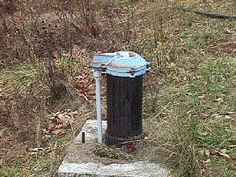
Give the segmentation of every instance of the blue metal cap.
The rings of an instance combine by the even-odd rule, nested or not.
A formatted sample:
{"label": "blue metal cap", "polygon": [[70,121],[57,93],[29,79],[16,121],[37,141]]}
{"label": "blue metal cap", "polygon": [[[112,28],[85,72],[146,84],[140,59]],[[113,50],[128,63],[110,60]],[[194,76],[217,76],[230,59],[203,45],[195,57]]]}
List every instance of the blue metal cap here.
{"label": "blue metal cap", "polygon": [[92,67],[96,69],[100,69],[105,71],[107,73],[114,76],[125,77],[134,77],[142,75],[151,69],[149,67],[150,63],[146,61],[146,60],[136,53],[129,51],[118,51],[120,52],[108,53],[96,54],[92,63]]}

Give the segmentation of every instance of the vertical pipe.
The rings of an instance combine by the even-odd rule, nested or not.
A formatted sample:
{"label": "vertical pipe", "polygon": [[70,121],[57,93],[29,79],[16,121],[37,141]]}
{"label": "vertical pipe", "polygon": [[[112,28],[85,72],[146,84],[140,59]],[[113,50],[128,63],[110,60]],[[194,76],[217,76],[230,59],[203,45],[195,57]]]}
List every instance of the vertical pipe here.
{"label": "vertical pipe", "polygon": [[101,89],[100,83],[101,75],[101,71],[97,70],[94,70],[94,76],[96,83],[96,105],[97,117],[97,121],[98,137],[98,143],[102,143],[102,139],[103,135],[102,130],[102,120],[101,103],[101,91],[100,93]]}

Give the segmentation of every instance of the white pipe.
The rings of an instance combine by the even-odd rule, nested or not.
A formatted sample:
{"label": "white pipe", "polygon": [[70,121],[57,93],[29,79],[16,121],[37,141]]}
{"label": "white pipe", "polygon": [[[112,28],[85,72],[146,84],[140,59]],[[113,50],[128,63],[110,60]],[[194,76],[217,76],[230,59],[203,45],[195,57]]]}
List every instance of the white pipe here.
{"label": "white pipe", "polygon": [[98,137],[98,143],[102,143],[103,132],[102,131],[102,117],[101,100],[101,88],[100,84],[101,76],[101,71],[97,70],[94,70],[94,77],[96,81],[96,105],[97,117],[97,121]]}

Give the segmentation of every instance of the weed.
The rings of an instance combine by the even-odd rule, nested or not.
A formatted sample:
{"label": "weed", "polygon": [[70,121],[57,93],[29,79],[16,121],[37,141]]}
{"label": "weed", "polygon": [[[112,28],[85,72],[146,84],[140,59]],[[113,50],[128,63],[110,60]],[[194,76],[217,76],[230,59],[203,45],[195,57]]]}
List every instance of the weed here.
{"label": "weed", "polygon": [[[235,109],[234,105],[233,99],[228,99],[223,95],[230,95],[235,98],[234,94],[231,94],[231,90],[234,86],[235,78],[235,66],[232,58],[223,58],[225,59],[209,60],[199,64],[198,69],[193,71],[199,76],[198,79],[189,78],[189,80],[183,80],[177,85],[172,86],[176,88],[172,92],[166,93],[160,92],[166,96],[159,97],[160,102],[168,103],[168,108],[165,109],[168,114],[172,114],[175,121],[169,121],[172,127],[176,127],[178,131],[175,133],[177,142],[172,143],[179,148],[171,150],[178,153],[175,153],[180,155],[177,159],[180,159],[179,163],[178,172],[184,176],[191,176],[201,171],[200,169],[199,158],[196,153],[198,147],[205,147],[209,149],[216,149],[214,148],[224,149],[224,148],[233,150],[232,144],[229,140],[235,136],[232,126],[235,126],[228,122],[222,124],[220,122],[224,114]],[[214,114],[222,114],[222,116],[218,116],[219,120],[214,120],[204,123],[199,116],[203,112],[210,116]],[[208,133],[204,134],[200,133],[202,125],[205,125]],[[219,101],[219,98],[222,98],[223,102]],[[160,117],[159,119],[160,123],[162,121]],[[217,97],[218,101],[216,101]]]}
{"label": "weed", "polygon": [[[192,14],[179,11],[175,8],[180,4],[193,8],[203,8],[214,11],[228,13],[233,12],[234,6],[233,0],[210,3],[195,1],[152,1],[136,0],[114,1],[98,1],[93,3],[83,1],[82,5],[68,2],[54,1],[47,8],[41,1],[38,5],[33,3],[27,7],[34,7],[20,13],[28,17],[32,17],[32,21],[22,20],[17,20],[17,14],[1,14],[3,22],[0,30],[4,36],[0,36],[5,42],[1,43],[1,55],[6,61],[2,60],[1,64],[4,68],[10,63],[15,63],[19,59],[27,61],[13,68],[7,68],[1,72],[0,79],[1,90],[9,92],[18,91],[21,96],[34,95],[35,100],[42,95],[44,100],[50,93],[56,97],[57,93],[53,93],[56,83],[61,83],[68,89],[73,84],[75,75],[80,72],[80,68],[90,63],[90,56],[85,54],[80,58],[74,59],[72,54],[73,44],[79,45],[77,53],[85,49],[91,53],[98,51],[110,51],[126,49],[136,51],[151,61],[152,65],[152,71],[145,79],[145,93],[144,101],[145,117],[150,133],[144,141],[146,152],[142,155],[149,160],[160,161],[173,167],[173,173],[179,176],[234,176],[235,164],[233,160],[236,156],[235,141],[235,110],[236,104],[235,83],[236,79],[235,44],[235,23],[231,21],[224,21],[208,19]],[[32,158],[28,164],[35,169],[28,169],[27,174],[39,175],[49,170],[51,175],[56,172],[55,167],[62,158],[65,146],[66,139],[52,139],[53,148],[57,149],[50,158]],[[2,168],[1,176],[16,176],[23,173],[20,167],[11,166]],[[53,18],[46,18],[49,13],[53,13]],[[65,57],[65,52],[70,54]]]}
{"label": "weed", "polygon": [[43,72],[40,67],[36,68],[31,65],[26,63],[22,63],[22,64],[12,70],[4,70],[1,75],[1,88],[5,90],[2,91],[8,92],[12,92],[16,90],[20,93],[26,93],[33,92],[32,88],[39,88],[41,87],[43,82],[42,80],[43,76]]}
{"label": "weed", "polygon": [[20,168],[16,166],[1,166],[0,169],[0,176],[5,177],[13,176],[16,177],[21,177],[22,175],[22,173],[21,168]]}

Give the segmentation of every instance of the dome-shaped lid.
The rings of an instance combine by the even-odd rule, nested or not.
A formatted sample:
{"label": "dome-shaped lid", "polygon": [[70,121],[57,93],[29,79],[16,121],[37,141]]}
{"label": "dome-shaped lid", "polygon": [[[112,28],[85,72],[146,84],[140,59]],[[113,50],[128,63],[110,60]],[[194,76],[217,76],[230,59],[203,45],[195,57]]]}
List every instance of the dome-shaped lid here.
{"label": "dome-shaped lid", "polygon": [[129,51],[118,51],[120,52],[108,53],[104,53],[95,55],[94,60],[92,66],[95,68],[104,68],[107,73],[115,76],[126,77],[133,77],[137,76],[142,75],[148,71],[149,69],[149,62],[148,62],[142,57],[136,53]]}

